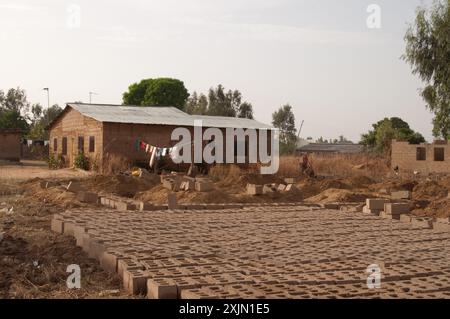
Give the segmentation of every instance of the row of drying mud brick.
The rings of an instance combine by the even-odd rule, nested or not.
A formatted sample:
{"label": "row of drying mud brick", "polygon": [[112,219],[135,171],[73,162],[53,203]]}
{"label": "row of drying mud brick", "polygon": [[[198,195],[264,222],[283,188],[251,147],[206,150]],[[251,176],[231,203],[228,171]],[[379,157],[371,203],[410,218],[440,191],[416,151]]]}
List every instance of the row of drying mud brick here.
{"label": "row of drying mud brick", "polygon": [[[339,211],[289,205],[285,206],[261,206],[238,210],[190,212],[155,212],[151,214],[98,210],[68,211],[54,216],[51,227],[54,231],[75,237],[78,245],[93,258],[97,258],[104,269],[118,273],[126,290],[134,294],[145,294],[150,298],[350,298],[356,297],[379,298],[450,298],[450,235],[445,232],[432,232],[424,227],[388,220],[365,214],[347,214]],[[377,263],[382,269],[382,289],[371,290],[366,286],[367,266]]]}

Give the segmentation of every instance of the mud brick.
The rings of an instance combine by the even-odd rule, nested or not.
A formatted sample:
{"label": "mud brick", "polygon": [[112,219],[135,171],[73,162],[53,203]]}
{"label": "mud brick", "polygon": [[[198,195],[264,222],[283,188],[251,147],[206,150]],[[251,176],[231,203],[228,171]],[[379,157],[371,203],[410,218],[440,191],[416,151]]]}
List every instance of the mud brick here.
{"label": "mud brick", "polygon": [[409,204],[405,203],[386,203],[384,207],[384,210],[387,214],[394,215],[408,214],[410,213],[410,209]]}
{"label": "mud brick", "polygon": [[208,192],[212,190],[213,189],[213,185],[211,181],[207,180],[203,181],[196,181],[195,184],[195,190],[199,192]]}
{"label": "mud brick", "polygon": [[67,191],[71,192],[76,193],[80,192],[84,190],[80,183],[76,182],[70,181],[66,188],[67,190]]}
{"label": "mud brick", "polygon": [[98,195],[94,193],[90,192],[78,192],[76,196],[77,200],[84,203],[88,203],[97,204],[98,202]]}
{"label": "mud brick", "polygon": [[75,225],[73,228],[74,237],[75,237],[77,244],[77,246],[81,247],[82,245],[83,236],[85,235],[86,231],[85,227],[81,225]]}
{"label": "mud brick", "polygon": [[409,191],[403,190],[405,191],[397,191],[391,192],[391,199],[396,200],[407,200],[411,199],[411,192]]}
{"label": "mud brick", "polygon": [[153,211],[154,209],[154,205],[151,203],[140,201],[139,204],[139,211]]}
{"label": "mud brick", "polygon": [[110,199],[106,197],[100,197],[100,204],[105,206],[109,206],[110,202]]}
{"label": "mud brick", "polygon": [[178,299],[178,288],[174,280],[170,279],[165,279],[162,278],[158,279],[147,279],[147,297],[150,299]]}
{"label": "mud brick", "polygon": [[[223,295],[216,293],[217,291],[204,290],[204,288],[198,288],[196,289],[183,289],[180,294],[180,299],[196,300],[215,299],[220,299]],[[232,296],[236,298],[240,297],[237,295]]]}
{"label": "mud brick", "polygon": [[51,230],[57,233],[62,234],[64,233],[64,222],[61,220],[57,218],[53,217],[51,221]]}
{"label": "mud brick", "polygon": [[120,211],[129,211],[136,210],[136,206],[137,205],[126,202],[116,202],[115,205],[114,209],[115,208]]}
{"label": "mud brick", "polygon": [[177,198],[176,194],[172,192],[168,194],[168,209],[170,210],[174,210],[179,209],[179,204],[178,206]]}
{"label": "mud brick", "polygon": [[148,273],[142,270],[128,269],[123,272],[123,286],[125,290],[129,293],[136,295],[143,294],[147,294],[147,287]]}
{"label": "mud brick", "polygon": [[362,211],[364,212],[362,213],[374,215],[376,216],[379,216],[382,210],[370,209],[367,205],[365,206],[364,206]]}
{"label": "mud brick", "polygon": [[441,222],[433,222],[433,229],[437,231],[448,232],[450,232],[450,224],[449,222],[445,223]]}
{"label": "mud brick", "polygon": [[254,196],[263,194],[263,187],[262,185],[248,184],[247,187],[247,194],[250,195]]}
{"label": "mud brick", "polygon": [[373,210],[377,210],[381,211],[384,210],[384,204],[389,202],[385,199],[367,199],[366,201],[366,205],[369,209]]}

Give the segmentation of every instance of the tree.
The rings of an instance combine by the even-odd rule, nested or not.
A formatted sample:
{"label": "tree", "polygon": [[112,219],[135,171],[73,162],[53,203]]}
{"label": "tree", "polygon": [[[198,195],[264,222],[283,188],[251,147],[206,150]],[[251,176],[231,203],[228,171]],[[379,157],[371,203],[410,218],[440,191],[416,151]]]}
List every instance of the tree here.
{"label": "tree", "polygon": [[386,118],[372,125],[373,129],[362,135],[360,144],[364,145],[369,148],[382,153],[390,152],[391,142],[394,138],[401,141],[406,141],[412,144],[417,144],[425,142],[424,137],[419,133],[412,130],[408,123],[397,117]]}
{"label": "tree", "polygon": [[231,117],[235,117],[253,119],[253,108],[251,104],[247,102],[242,102],[242,95],[240,91],[236,90],[231,90],[225,91],[225,88],[220,84],[215,88],[210,88],[208,92],[208,97],[201,93],[200,95],[194,91],[192,95],[188,98],[185,109],[188,114],[220,116]]}
{"label": "tree", "polygon": [[189,94],[182,81],[170,78],[158,78],[156,79],[145,79],[140,82],[130,85],[128,91],[123,94],[123,105],[129,105],[154,106],[172,106],[183,109],[189,96]]}
{"label": "tree", "polygon": [[427,104],[427,108],[434,114],[433,125],[434,125],[433,136],[450,139],[450,43],[449,39],[450,31],[450,0],[444,0],[442,1],[435,1],[429,10],[422,7],[418,8],[415,21],[408,29],[405,36],[406,46],[406,51],[402,58],[412,66],[413,74],[417,74],[426,85],[421,91],[421,95]]}
{"label": "tree", "polygon": [[280,154],[292,153],[295,151],[297,139],[296,133],[295,122],[295,117],[292,111],[292,108],[288,103],[280,108],[272,114],[272,125],[280,130]]}
{"label": "tree", "polygon": [[33,118],[30,126],[30,130],[27,136],[29,139],[38,140],[48,140],[49,136],[48,131],[46,131],[46,127],[63,111],[57,104],[54,105],[48,109],[43,110],[39,103],[32,106],[32,110]]}
{"label": "tree", "polygon": [[24,131],[28,130],[29,126],[27,122],[26,115],[29,109],[29,103],[28,103],[25,91],[19,88],[15,89],[11,87],[6,94],[0,89],[0,128],[18,128]]}

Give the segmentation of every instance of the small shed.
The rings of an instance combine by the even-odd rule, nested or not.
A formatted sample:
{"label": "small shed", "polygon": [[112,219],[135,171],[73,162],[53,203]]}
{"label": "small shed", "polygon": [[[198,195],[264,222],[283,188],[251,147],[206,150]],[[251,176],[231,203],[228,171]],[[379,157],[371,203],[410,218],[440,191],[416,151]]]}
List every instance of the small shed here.
{"label": "small shed", "polygon": [[18,129],[0,129],[0,160],[20,161],[21,155],[21,144],[22,130]]}

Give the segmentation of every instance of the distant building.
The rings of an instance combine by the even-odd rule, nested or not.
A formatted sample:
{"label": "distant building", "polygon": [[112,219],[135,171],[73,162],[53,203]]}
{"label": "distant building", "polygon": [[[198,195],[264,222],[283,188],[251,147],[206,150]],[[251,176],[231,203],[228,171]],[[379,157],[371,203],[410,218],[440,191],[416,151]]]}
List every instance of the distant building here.
{"label": "distant building", "polygon": [[19,129],[0,129],[0,159],[5,160],[20,161],[21,155],[21,141],[22,131]]}
{"label": "distant building", "polygon": [[[80,153],[84,154],[97,164],[100,170],[109,158],[115,155],[133,162],[149,162],[149,156],[144,152],[136,149],[136,140],[142,140],[151,145],[163,148],[170,148],[179,142],[171,141],[171,133],[176,128],[183,127],[188,129],[193,136],[194,120],[201,120],[204,129],[209,128],[220,128],[223,132],[227,128],[255,129],[258,133],[261,130],[273,130],[271,126],[249,119],[209,116],[190,115],[174,107],[153,107],[85,104],[79,103],[69,103],[63,111],[48,127],[50,139],[50,155],[60,155],[63,159],[66,166],[73,166],[75,157]],[[249,144],[247,139],[245,147],[248,151]],[[269,138],[267,146],[270,150]]]}
{"label": "distant building", "polygon": [[310,143],[304,145],[297,148],[297,153],[326,153],[330,154],[334,153],[345,154],[350,154],[361,153],[365,150],[363,145],[347,143],[338,144],[316,143]]}
{"label": "distant building", "polygon": [[447,141],[436,141],[432,144],[424,143],[416,145],[410,144],[407,142],[393,140],[392,142],[391,165],[393,169],[397,168],[401,172],[418,172],[423,174],[436,173],[450,173],[450,143]]}

